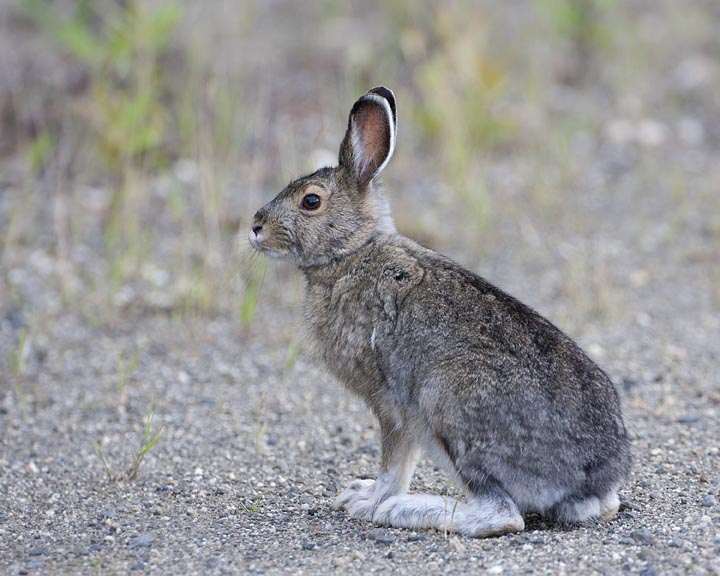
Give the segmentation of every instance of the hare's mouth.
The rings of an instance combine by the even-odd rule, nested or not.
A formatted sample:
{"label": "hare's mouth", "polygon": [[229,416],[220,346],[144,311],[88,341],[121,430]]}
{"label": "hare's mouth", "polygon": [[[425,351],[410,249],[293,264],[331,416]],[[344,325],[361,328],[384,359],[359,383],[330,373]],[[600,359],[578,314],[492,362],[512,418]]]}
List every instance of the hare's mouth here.
{"label": "hare's mouth", "polygon": [[253,231],[251,231],[248,236],[249,243],[254,249],[259,251],[263,251],[264,249],[262,242],[261,236],[257,234]]}
{"label": "hare's mouth", "polygon": [[254,232],[249,233],[249,241],[251,246],[256,250],[272,258],[287,258],[287,253],[278,251],[274,249],[267,246],[263,241],[262,234],[257,234]]}

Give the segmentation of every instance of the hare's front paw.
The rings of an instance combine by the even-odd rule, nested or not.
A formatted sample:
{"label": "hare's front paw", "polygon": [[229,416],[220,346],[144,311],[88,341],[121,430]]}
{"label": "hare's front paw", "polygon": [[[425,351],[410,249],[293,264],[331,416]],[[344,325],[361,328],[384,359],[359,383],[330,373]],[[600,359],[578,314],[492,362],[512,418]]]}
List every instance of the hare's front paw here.
{"label": "hare's front paw", "polygon": [[370,520],[373,516],[376,508],[379,503],[374,490],[375,484],[375,480],[369,479],[359,479],[352,482],[336,499],[333,505],[334,509],[346,509],[353,518]]}

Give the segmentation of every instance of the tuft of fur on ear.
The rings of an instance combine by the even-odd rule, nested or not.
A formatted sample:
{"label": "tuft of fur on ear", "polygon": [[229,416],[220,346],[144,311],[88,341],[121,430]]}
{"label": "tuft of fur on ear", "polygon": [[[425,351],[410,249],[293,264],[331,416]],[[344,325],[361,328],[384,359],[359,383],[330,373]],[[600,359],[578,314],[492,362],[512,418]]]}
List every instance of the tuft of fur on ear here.
{"label": "tuft of fur on ear", "polygon": [[340,165],[350,168],[360,187],[365,188],[375,176],[379,174],[392,156],[395,146],[397,127],[395,98],[392,92],[384,87],[375,87],[355,102],[350,112],[347,131],[340,149],[339,159]]}

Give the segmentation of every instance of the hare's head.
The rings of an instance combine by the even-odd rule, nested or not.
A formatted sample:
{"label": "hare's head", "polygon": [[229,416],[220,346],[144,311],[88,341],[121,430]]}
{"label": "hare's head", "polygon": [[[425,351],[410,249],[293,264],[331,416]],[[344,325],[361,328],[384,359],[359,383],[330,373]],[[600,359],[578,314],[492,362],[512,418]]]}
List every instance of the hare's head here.
{"label": "hare's head", "polygon": [[382,194],[377,177],[393,154],[397,130],[396,108],[394,94],[386,87],[377,87],[364,94],[351,108],[347,131],[340,147],[338,167],[323,168],[292,182],[275,198],[255,213],[249,240],[254,248],[271,256],[285,258],[302,267],[322,266],[342,258],[360,248],[377,234],[395,232],[387,202]]}

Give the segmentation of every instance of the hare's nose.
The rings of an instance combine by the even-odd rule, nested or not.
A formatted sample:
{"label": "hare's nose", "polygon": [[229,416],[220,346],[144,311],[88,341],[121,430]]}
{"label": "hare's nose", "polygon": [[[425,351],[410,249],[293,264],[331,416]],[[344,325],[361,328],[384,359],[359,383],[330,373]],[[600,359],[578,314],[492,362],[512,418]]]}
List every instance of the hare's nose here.
{"label": "hare's nose", "polygon": [[255,235],[259,234],[263,228],[264,214],[259,210],[254,216],[253,222],[252,231]]}

